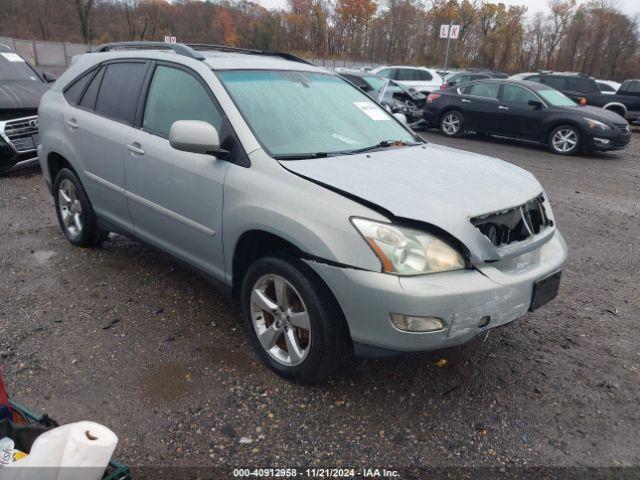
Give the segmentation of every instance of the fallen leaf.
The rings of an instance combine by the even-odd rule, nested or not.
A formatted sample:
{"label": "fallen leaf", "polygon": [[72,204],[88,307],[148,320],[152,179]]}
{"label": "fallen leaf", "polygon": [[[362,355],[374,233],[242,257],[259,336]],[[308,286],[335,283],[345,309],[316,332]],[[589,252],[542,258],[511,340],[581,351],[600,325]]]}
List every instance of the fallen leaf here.
{"label": "fallen leaf", "polygon": [[438,367],[443,368],[447,365],[448,361],[446,360],[448,359],[442,358],[435,362],[435,363]]}

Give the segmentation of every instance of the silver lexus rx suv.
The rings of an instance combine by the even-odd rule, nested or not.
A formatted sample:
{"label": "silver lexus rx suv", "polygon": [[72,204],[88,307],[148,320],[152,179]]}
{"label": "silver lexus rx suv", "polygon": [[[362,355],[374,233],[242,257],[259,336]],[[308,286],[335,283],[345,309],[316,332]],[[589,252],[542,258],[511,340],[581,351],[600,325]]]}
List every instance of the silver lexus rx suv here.
{"label": "silver lexus rx suv", "polygon": [[239,300],[248,335],[262,359],[278,374],[300,382],[316,382],[340,366],[350,354],[380,356],[394,353],[431,350],[461,344],[488,329],[510,322],[556,297],[567,249],[542,186],[529,172],[499,160],[424,142],[372,99],[340,77],[290,55],[199,45],[133,43],[105,45],[78,58],[45,95],[40,106],[39,160],[53,197],[61,229],[70,242],[79,246],[97,245],[115,231],[164,250],[208,277],[225,293]]}

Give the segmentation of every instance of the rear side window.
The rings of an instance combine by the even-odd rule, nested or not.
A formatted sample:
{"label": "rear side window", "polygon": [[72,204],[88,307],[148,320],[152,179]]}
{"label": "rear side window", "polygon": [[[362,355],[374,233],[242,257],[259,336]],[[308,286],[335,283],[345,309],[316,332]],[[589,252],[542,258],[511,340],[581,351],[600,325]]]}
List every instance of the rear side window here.
{"label": "rear side window", "polygon": [[402,81],[429,81],[433,78],[429,72],[421,70],[415,69],[398,69],[397,80]]}
{"label": "rear side window", "polygon": [[152,132],[168,137],[171,126],[176,120],[199,120],[208,122],[220,132],[222,124],[222,117],[202,84],[192,75],[182,70],[164,66],[158,66],[154,74],[147,98],[143,121],[143,128]]}
{"label": "rear side window", "polygon": [[81,100],[80,105],[81,107],[93,110],[95,106],[97,96],[100,85],[101,80],[104,73],[105,68],[103,67],[92,79]]}
{"label": "rear side window", "polygon": [[564,77],[557,77],[549,76],[547,77],[542,77],[542,83],[551,87],[557,90],[567,90],[565,79]]}
{"label": "rear side window", "polygon": [[64,90],[64,95],[68,102],[74,105],[78,104],[85,87],[88,83],[92,77],[94,71],[86,73],[72,83],[69,87]]}
{"label": "rear side window", "polygon": [[95,111],[108,117],[131,124],[133,124],[139,96],[142,85],[147,69],[147,63],[135,63],[123,62],[110,64],[106,67],[101,84],[96,103]]}
{"label": "rear side window", "polygon": [[394,78],[394,72],[397,70],[393,69],[391,69],[387,68],[389,69],[384,69],[377,73],[377,75],[382,77],[391,79]]}
{"label": "rear side window", "polygon": [[496,83],[476,83],[465,88],[464,91],[465,94],[470,95],[488,98],[497,99],[500,85]]}

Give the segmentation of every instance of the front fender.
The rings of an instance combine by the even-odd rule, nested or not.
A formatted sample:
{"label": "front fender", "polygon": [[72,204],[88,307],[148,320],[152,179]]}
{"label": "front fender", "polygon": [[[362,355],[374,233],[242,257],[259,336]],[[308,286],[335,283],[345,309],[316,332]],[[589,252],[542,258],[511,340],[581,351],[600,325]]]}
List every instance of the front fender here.
{"label": "front fender", "polygon": [[364,270],[380,271],[381,263],[350,222],[351,215],[382,221],[388,221],[378,213],[356,202],[289,172],[260,150],[251,155],[251,168],[231,165],[225,180],[223,219],[223,241],[225,260],[225,279],[230,283],[232,275],[232,260],[236,245],[243,234],[252,230],[260,230],[277,236],[296,246],[301,251],[314,257]]}

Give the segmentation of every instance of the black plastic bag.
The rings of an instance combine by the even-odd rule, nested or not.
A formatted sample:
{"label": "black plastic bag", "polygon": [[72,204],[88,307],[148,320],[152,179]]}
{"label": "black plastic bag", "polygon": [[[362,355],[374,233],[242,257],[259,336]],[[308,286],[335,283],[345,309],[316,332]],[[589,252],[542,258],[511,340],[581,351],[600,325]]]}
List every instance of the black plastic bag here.
{"label": "black plastic bag", "polygon": [[13,422],[7,419],[0,420],[0,439],[7,437],[13,440],[16,449],[25,453],[29,453],[35,440],[41,434],[58,426],[58,424],[45,415],[39,423],[22,424]]}

